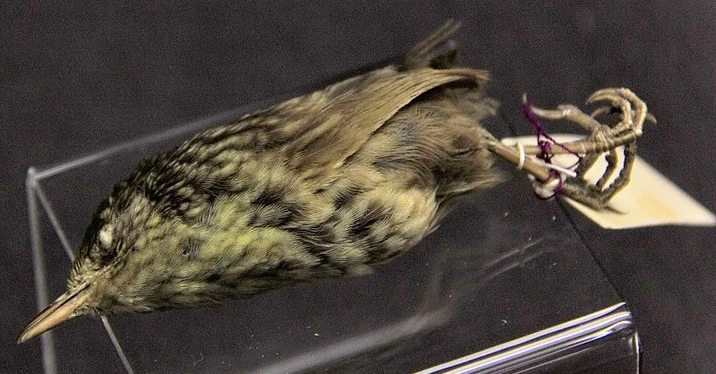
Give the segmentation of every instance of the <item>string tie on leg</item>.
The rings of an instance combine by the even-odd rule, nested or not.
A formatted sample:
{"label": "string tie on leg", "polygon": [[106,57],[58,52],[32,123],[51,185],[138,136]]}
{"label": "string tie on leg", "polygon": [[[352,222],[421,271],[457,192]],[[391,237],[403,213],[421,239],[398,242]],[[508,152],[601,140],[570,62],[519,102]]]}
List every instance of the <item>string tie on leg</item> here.
{"label": "string tie on leg", "polygon": [[550,170],[549,178],[544,182],[538,181],[531,176],[532,184],[533,188],[537,197],[543,200],[548,200],[560,194],[562,190],[564,182],[564,178],[562,174],[554,170]]}

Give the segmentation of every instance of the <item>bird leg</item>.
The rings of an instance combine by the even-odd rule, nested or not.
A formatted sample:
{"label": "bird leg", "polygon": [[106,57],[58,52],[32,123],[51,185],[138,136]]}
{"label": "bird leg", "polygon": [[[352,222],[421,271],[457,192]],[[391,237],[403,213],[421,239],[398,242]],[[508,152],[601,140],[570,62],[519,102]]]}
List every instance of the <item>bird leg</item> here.
{"label": "bird leg", "polygon": [[[531,176],[535,181],[535,188],[538,193],[546,198],[559,193],[596,209],[603,209],[612,197],[628,184],[633,166],[636,159],[636,140],[641,136],[645,120],[656,121],[648,112],[646,104],[627,88],[608,88],[596,92],[590,96],[586,103],[607,102],[608,105],[598,108],[589,116],[573,105],[561,105],[552,111],[530,106],[524,99],[527,110],[536,117],[548,120],[564,120],[574,123],[590,132],[590,135],[580,140],[563,143],[552,142],[548,145],[520,145],[510,146],[494,141],[489,141],[488,149],[514,164]],[[586,181],[585,175],[602,153],[606,156],[607,168],[594,185]],[[579,157],[579,161],[570,168],[561,168],[551,164],[549,158],[555,154],[572,154]],[[619,119],[616,123],[608,124],[601,123],[595,118],[608,112],[618,113]],[[619,163],[618,148],[622,148],[623,160]],[[540,156],[543,160],[535,160],[532,156]],[[618,172],[616,177],[611,183],[607,182]],[[544,195],[545,191],[552,191],[552,195]]]}

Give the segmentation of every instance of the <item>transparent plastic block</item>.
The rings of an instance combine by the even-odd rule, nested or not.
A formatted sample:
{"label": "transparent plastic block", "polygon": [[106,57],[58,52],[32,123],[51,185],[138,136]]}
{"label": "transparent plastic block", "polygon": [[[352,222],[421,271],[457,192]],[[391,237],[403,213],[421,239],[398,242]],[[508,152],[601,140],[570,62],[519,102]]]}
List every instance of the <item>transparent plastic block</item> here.
{"label": "transparent plastic block", "polygon": [[[405,254],[385,264],[375,266],[375,274],[339,279],[324,279],[267,292],[248,299],[225,303],[221,307],[170,311],[105,319],[78,318],[41,337],[45,372],[214,373],[291,373],[314,372],[345,373],[491,373],[599,370],[606,367],[636,373],[639,360],[639,340],[628,309],[612,288],[557,203],[536,200],[522,175],[487,192],[464,197],[438,230]],[[144,158],[176,145],[200,129],[227,121],[263,105],[259,103],[124,144],[112,146],[81,158],[49,167],[33,167],[28,171],[27,190],[38,305],[40,310],[63,291],[74,250],[78,247],[92,214],[101,199]]]}

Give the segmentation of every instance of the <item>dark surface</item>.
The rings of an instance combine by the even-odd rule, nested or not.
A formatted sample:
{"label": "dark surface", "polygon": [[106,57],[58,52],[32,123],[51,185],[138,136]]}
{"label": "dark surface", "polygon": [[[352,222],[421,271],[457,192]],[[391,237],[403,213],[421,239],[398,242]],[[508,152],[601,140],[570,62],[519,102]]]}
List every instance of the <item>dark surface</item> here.
{"label": "dark surface", "polygon": [[[449,17],[461,18],[465,26],[457,38],[466,65],[492,70],[492,94],[503,102],[502,113],[510,123],[523,124],[517,105],[520,94],[527,90],[535,104],[580,103],[595,89],[608,86],[629,86],[644,99],[661,123],[650,127],[640,144],[640,155],[711,210],[716,210],[713,127],[716,122],[716,53],[716,3],[709,1],[685,2],[658,1],[581,3],[561,2],[505,5],[501,2],[427,3],[392,3],[378,7],[371,2],[239,6],[235,4],[185,5],[157,3],[127,6],[81,2],[59,5],[7,1],[0,3],[0,128],[3,191],[0,195],[2,241],[0,284],[6,289],[0,302],[1,372],[40,372],[39,343],[14,347],[15,336],[35,311],[23,182],[27,167],[70,159],[110,144],[149,134],[249,102],[269,98],[316,81],[400,53]],[[712,249],[716,230],[673,227],[607,232],[578,217],[574,219],[611,282],[632,308],[644,349],[645,372],[716,372],[716,347],[711,343],[716,330],[716,261]]]}

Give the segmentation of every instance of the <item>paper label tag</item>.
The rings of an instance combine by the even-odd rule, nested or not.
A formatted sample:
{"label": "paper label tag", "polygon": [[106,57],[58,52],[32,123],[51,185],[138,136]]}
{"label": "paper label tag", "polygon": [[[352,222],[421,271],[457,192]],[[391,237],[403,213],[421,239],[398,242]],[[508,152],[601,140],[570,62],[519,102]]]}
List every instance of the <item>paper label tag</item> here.
{"label": "paper label tag", "polygon": [[[716,226],[716,216],[672,182],[638,156],[634,166],[629,184],[613,197],[609,209],[597,211],[565,197],[565,200],[583,214],[602,227],[608,229],[621,229],[661,225],[706,226]],[[585,176],[590,183],[594,183],[602,175],[608,163],[601,156],[595,164]],[[555,155],[552,161],[556,164],[567,167],[573,165],[576,159],[573,155]],[[514,138],[506,138],[501,141],[507,144],[514,144],[518,141],[525,145],[537,143],[534,135]],[[552,135],[558,142],[562,143],[582,139],[582,136],[568,134]],[[619,152],[620,163],[624,156]]]}

